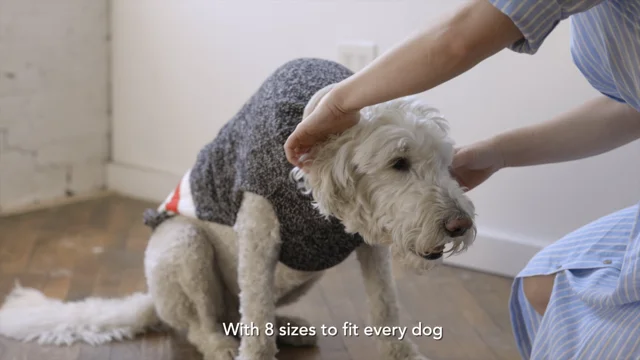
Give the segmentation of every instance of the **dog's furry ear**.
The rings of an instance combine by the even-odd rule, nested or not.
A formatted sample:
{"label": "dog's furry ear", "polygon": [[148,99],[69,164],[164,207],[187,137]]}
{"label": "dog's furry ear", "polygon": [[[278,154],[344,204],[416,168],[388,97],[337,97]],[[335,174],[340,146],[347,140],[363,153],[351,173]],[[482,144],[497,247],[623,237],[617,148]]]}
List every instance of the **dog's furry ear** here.
{"label": "dog's furry ear", "polygon": [[303,115],[303,119],[307,117],[315,108],[322,98],[334,88],[336,84],[331,84],[327,86],[326,86],[315,93],[308,102],[304,109]]}
{"label": "dog's furry ear", "polygon": [[[355,183],[356,170],[352,163],[351,144],[358,129],[353,127],[339,136],[335,136],[316,146],[313,150],[312,160],[305,167],[304,171],[298,168],[294,168],[291,174],[292,179],[297,182],[300,189],[304,192],[313,196],[315,205],[322,215],[341,218],[344,213],[349,211],[348,206],[353,201],[349,201],[355,194],[356,187]],[[334,88],[336,84],[331,84],[321,89],[314,94],[305,107],[303,114],[303,119],[307,117],[316,107],[325,95]]]}
{"label": "dog's furry ear", "polygon": [[351,163],[352,156],[350,142],[345,136],[326,143],[316,155],[313,161],[304,172],[296,167],[292,172],[292,178],[299,184],[299,188],[304,192],[313,196],[316,208],[324,215],[342,218],[344,214],[353,210],[349,208],[356,193],[356,167]]}

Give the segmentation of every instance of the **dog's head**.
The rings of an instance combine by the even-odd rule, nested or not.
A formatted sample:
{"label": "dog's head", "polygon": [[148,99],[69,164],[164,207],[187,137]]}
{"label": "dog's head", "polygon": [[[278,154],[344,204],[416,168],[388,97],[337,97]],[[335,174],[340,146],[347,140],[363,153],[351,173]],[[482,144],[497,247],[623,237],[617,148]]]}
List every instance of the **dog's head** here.
{"label": "dog's head", "polygon": [[[297,168],[292,171],[293,177],[313,196],[314,204],[322,214],[339,218],[348,232],[359,233],[368,244],[390,245],[395,259],[415,270],[428,270],[439,263],[444,253],[457,253],[467,248],[475,240],[474,206],[457,182],[451,176],[449,170],[454,154],[454,145],[448,134],[448,125],[436,110],[415,97],[407,97],[362,109],[357,125],[317,146],[311,153],[313,159],[305,168],[305,172]],[[329,89],[325,88],[316,94],[305,110],[305,117]]]}

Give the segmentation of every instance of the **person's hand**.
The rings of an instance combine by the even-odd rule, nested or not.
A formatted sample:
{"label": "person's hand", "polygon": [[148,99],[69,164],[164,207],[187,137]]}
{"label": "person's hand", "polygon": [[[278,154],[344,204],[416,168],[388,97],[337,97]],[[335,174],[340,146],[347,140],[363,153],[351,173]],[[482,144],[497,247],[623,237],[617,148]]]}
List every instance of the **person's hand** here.
{"label": "person's hand", "polygon": [[451,168],[451,173],[460,185],[470,190],[478,186],[499,170],[505,166],[504,159],[494,140],[485,140],[457,149],[456,150]]}
{"label": "person's hand", "polygon": [[304,162],[311,160],[309,152],[314,146],[322,142],[332,135],[337,135],[357,124],[359,120],[359,111],[345,111],[341,109],[335,96],[331,91],[331,87],[322,90],[311,99],[305,111],[304,118],[289,137],[284,146],[287,159],[293,165],[303,169]]}

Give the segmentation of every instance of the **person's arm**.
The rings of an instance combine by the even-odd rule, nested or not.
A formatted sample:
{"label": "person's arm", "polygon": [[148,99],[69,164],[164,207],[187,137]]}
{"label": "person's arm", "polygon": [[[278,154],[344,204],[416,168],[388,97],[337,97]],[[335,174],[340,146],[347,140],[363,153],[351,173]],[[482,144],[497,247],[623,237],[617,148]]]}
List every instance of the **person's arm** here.
{"label": "person's arm", "polygon": [[343,112],[357,111],[361,108],[408,95],[412,95],[425,91],[445,82],[465,72],[483,60],[502,50],[524,37],[512,20],[487,0],[473,0],[452,15],[423,32],[407,40],[374,61],[367,67],[338,85],[329,95],[335,98],[331,101]]}
{"label": "person's arm", "polygon": [[629,106],[604,96],[601,96],[589,102],[552,120],[534,125],[517,129],[500,134],[490,140],[501,155],[505,167],[518,167],[571,161],[598,155],[620,147],[640,138],[640,112]]}

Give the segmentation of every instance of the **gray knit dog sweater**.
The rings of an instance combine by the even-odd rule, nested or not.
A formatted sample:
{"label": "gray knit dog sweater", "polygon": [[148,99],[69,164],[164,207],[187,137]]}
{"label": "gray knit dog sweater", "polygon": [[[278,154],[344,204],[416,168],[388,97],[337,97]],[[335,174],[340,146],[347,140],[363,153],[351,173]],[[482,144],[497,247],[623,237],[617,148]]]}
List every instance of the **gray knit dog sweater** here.
{"label": "gray knit dog sweater", "polygon": [[324,218],[312,205],[312,198],[302,193],[289,176],[292,167],[286,158],[283,147],[288,137],[302,119],[303,111],[310,98],[318,91],[328,85],[339,82],[352,75],[351,71],[341,65],[331,61],[318,59],[299,59],[286,63],[270,75],[257,91],[232,119],[224,125],[217,136],[200,151],[193,166],[184,177],[182,182],[158,210],[146,210],[145,223],[153,229],[166,219],[178,213],[207,221],[233,226],[243,198],[243,193],[248,191],[262,196],[270,201],[280,222],[281,240],[280,261],[291,268],[304,271],[320,271],[337,265],[347,258],[364,241],[359,235],[346,233],[342,224],[335,218]]}

